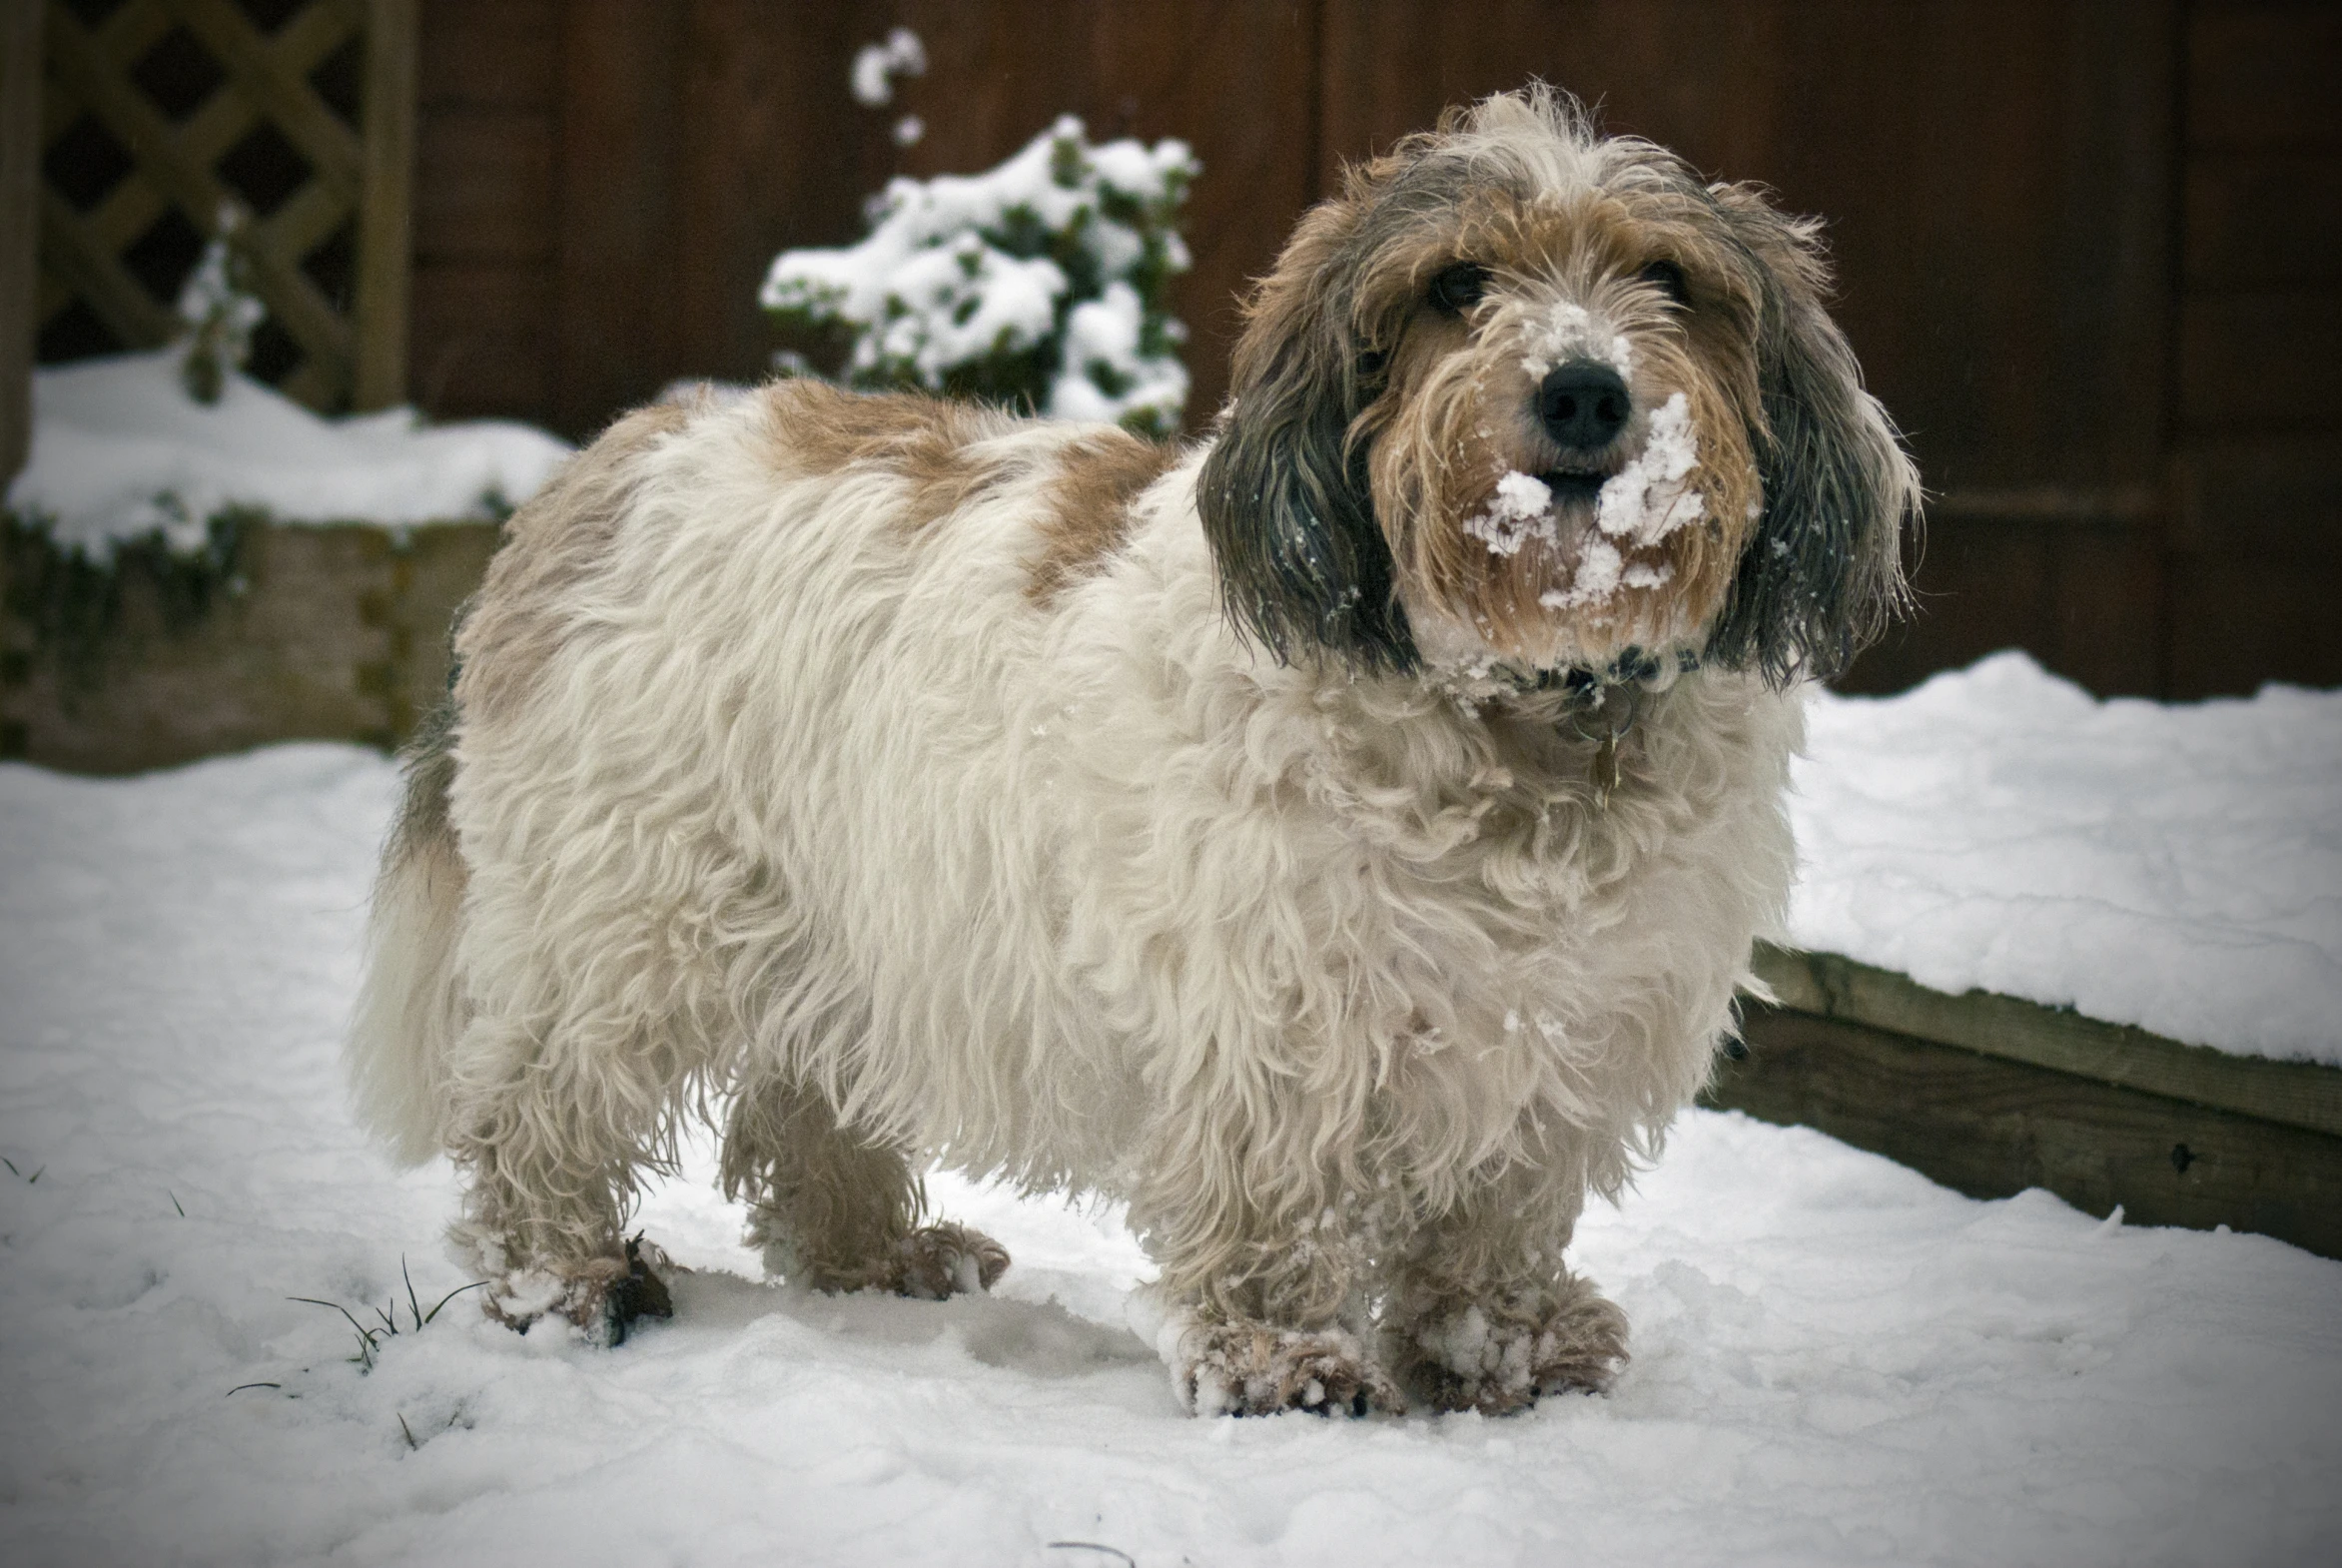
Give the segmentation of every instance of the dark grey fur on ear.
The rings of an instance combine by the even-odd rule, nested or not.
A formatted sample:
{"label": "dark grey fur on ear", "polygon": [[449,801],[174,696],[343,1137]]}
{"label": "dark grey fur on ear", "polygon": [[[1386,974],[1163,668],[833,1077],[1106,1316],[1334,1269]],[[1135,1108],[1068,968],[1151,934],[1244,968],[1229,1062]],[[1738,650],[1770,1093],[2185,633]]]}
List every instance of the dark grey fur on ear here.
{"label": "dark grey fur on ear", "polygon": [[1733,587],[1708,643],[1708,658],[1728,666],[1759,669],[1772,685],[1835,677],[1909,605],[1902,567],[1904,528],[1919,521],[1919,477],[1885,408],[1864,390],[1854,353],[1819,301],[1823,267],[1811,227],[1783,218],[1746,188],[1722,187],[1714,192],[1756,265],[1759,300],[1757,351],[1765,429],[1757,444],[1766,508],[1742,555]]}
{"label": "dark grey fur on ear", "polygon": [[1346,318],[1349,302],[1336,258],[1344,220],[1331,204],[1310,216],[1257,296],[1233,365],[1233,390],[1216,442],[1198,475],[1197,502],[1230,619],[1284,662],[1324,649],[1351,656],[1370,668],[1411,671],[1419,660],[1405,615],[1393,592],[1393,561],[1373,515],[1364,455],[1345,440],[1366,395],[1359,384],[1359,351]]}

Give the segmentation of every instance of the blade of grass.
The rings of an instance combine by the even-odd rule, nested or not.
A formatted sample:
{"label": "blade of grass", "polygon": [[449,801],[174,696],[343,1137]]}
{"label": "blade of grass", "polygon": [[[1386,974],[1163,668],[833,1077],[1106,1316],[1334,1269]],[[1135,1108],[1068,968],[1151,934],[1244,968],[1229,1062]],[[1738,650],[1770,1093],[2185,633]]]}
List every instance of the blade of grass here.
{"label": "blade of grass", "polygon": [[372,1366],[372,1353],[377,1347],[377,1337],[381,1331],[370,1329],[345,1307],[338,1303],[317,1298],[291,1297],[290,1300],[323,1306],[340,1312],[352,1325],[359,1335],[362,1345],[361,1360],[370,1370]]}
{"label": "blade of grass", "polygon": [[1132,1556],[1118,1548],[1102,1543],[1080,1540],[1062,1540],[1047,1543],[1048,1550],[1077,1549],[1094,1551],[1110,1555],[1137,1568],[1136,1561]]}
{"label": "blade of grass", "polygon": [[488,1281],[481,1280],[471,1282],[451,1290],[439,1300],[429,1312],[422,1317],[422,1322],[426,1324],[434,1319],[441,1309],[456,1296],[470,1290],[483,1287]]}
{"label": "blade of grass", "polygon": [[424,1322],[405,1259],[402,1253],[401,1260],[401,1274],[409,1300],[410,1311],[414,1318],[417,1331],[423,1326]]}
{"label": "blade of grass", "polygon": [[347,1307],[337,1302],[309,1297],[291,1297],[287,1299],[308,1304],[314,1304],[334,1310],[342,1314],[364,1338],[378,1331],[368,1329]]}

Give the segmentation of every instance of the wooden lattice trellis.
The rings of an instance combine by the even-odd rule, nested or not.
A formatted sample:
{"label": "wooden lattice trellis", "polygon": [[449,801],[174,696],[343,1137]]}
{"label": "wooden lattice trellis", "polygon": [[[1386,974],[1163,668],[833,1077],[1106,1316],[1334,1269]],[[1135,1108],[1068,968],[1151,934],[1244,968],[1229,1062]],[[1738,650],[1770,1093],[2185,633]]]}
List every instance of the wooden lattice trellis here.
{"label": "wooden lattice trellis", "polygon": [[319,409],[384,406],[403,399],[415,0],[50,0],[44,20],[39,308],[45,359],[112,340],[124,347],[155,347],[176,335],[175,294],[227,202],[249,214],[236,242],[270,318],[256,344],[256,373]]}

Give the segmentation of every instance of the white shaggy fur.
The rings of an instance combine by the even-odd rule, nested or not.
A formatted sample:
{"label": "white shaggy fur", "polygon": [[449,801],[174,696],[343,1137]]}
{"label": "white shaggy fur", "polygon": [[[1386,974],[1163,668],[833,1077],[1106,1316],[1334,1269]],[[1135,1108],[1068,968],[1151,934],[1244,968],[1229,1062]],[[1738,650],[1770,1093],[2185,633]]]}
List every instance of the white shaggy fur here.
{"label": "white shaggy fur", "polygon": [[1802,705],[1752,672],[1699,666],[1636,692],[1626,782],[1601,805],[1589,777],[1598,744],[1564,693],[1475,687],[1457,671],[1370,671],[1338,657],[1279,662],[1231,625],[1196,507],[1201,447],[1147,487],[1113,547],[1054,597],[1031,591],[1055,491],[1097,430],[985,416],[961,456],[992,479],[942,516],[907,525],[917,479],[883,463],[826,463],[791,452],[786,387],[626,424],[521,517],[457,649],[464,663],[448,747],[422,749],[414,800],[388,856],[352,1057],[365,1118],[407,1158],[449,1150],[469,1182],[456,1237],[511,1321],[548,1309],[604,1324],[637,1174],[669,1168],[678,1116],[730,1103],[726,1184],[748,1196],[773,1265],[808,1283],[943,1292],[987,1282],[1007,1258],[955,1226],[916,1231],[918,1163],[1121,1197],[1164,1272],[1156,1294],[1174,1383],[1192,1409],[1400,1406],[1408,1387],[1444,1405],[1512,1408],[1551,1386],[1600,1386],[1623,1353],[1623,1319],[1561,1260],[1587,1192],[1615,1195],[1705,1078],[1756,935],[1778,920],[1794,864],[1782,799]]}

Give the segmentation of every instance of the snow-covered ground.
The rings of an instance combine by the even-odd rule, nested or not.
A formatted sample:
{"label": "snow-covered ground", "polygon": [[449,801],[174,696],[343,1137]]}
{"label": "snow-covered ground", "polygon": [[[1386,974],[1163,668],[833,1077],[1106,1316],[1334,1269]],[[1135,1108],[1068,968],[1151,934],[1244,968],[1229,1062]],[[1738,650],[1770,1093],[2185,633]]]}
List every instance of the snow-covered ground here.
{"label": "snow-covered ground", "polygon": [[1901,972],[1939,991],[1997,991],[2235,1053],[2342,1063],[2342,691],[2269,686],[2252,698],[2167,706],[2133,698],[2101,701],[2008,651],[1890,699],[1817,698],[1794,811],[1806,872],[1790,920],[1795,943]]}
{"label": "snow-covered ground", "polygon": [[[423,1308],[461,1282],[435,1239],[452,1203],[444,1165],[393,1176],[345,1115],[336,1058],[375,847],[393,796],[390,764],[355,749],[295,745],[129,781],[89,781],[0,766],[0,1561],[20,1563],[1007,1564],[1505,1563],[1734,1564],[2302,1564],[2342,1556],[2342,1267],[2264,1238],[2101,1225],[2042,1194],[1977,1203],[1815,1134],[1696,1113],[1624,1208],[1589,1215],[1580,1255],[1634,1319],[1634,1360],[1609,1398],[1563,1398],[1517,1418],[1190,1420],[1177,1413],[1160,1365],[1123,1324],[1124,1294],[1146,1265],[1116,1216],[936,1181],[941,1204],[1003,1237],[1018,1258],[996,1298],[939,1304],[815,1296],[761,1283],[703,1167],[654,1195],[640,1219],[684,1263],[676,1315],[611,1351],[491,1326],[460,1296],[419,1333],[409,1320],[402,1259]],[[294,1295],[395,1310],[401,1327],[362,1370],[349,1324]]]}
{"label": "snow-covered ground", "polygon": [[484,515],[527,498],[571,448],[528,424],[491,420],[426,427],[408,407],[338,419],[324,418],[243,375],[229,374],[217,404],[198,404],[181,389],[176,348],[42,367],[33,377],[34,431],[28,464],[7,489],[7,506],[20,514],[45,517],[58,543],[98,556],[110,554],[116,542],[159,530],[182,550],[203,543],[207,519],[231,505],[257,507],[289,523],[363,520],[395,526]]}

